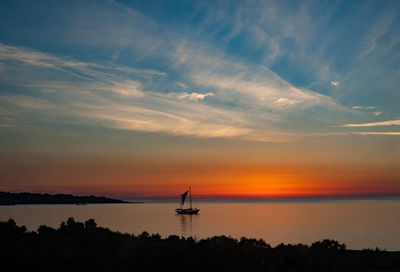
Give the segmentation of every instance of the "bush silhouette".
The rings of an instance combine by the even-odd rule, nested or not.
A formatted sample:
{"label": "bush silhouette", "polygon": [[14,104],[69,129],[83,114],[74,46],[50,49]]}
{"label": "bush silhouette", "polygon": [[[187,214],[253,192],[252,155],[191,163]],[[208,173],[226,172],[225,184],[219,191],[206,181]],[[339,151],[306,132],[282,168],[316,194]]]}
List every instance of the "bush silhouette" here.
{"label": "bush silhouette", "polygon": [[0,239],[1,243],[0,252],[3,267],[12,267],[14,271],[164,271],[189,269],[193,271],[400,271],[400,253],[374,250],[347,250],[345,245],[333,240],[324,240],[318,241],[309,246],[301,244],[293,245],[280,244],[274,248],[262,240],[243,238],[239,240],[226,236],[216,236],[200,240],[172,235],[164,239],[158,234],[151,234],[144,232],[138,235],[123,234],[98,226],[94,220],[90,219],[85,222],[77,222],[71,216],[56,229],[42,225],[35,231],[29,231],[23,226],[19,226],[11,219],[0,223]]}

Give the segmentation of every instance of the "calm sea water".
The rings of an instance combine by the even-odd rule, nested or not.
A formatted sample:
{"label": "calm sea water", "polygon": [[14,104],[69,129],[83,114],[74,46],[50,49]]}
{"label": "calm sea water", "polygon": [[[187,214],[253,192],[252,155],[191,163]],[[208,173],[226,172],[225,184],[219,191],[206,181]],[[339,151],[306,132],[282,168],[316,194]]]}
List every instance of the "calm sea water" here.
{"label": "calm sea water", "polygon": [[61,222],[71,216],[78,220],[95,219],[99,225],[123,232],[138,234],[144,231],[151,233],[158,233],[164,236],[174,234],[182,236],[193,236],[199,238],[204,238],[216,235],[228,235],[238,239],[243,236],[254,238],[262,238],[268,243],[274,246],[280,243],[301,243],[310,244],[315,241],[327,238],[337,240],[344,243],[351,249],[372,248],[377,247],[388,250],[400,250],[400,199],[383,199],[379,200],[333,200],[317,201],[313,200],[295,201],[249,201],[244,200],[226,201],[199,200],[193,204],[200,209],[199,215],[176,215],[174,211],[178,204],[165,201],[152,201],[141,204],[97,204],[80,206],[76,205],[32,205],[0,206],[0,221],[13,217],[18,224],[26,225],[29,230],[34,230],[44,224],[57,228]]}

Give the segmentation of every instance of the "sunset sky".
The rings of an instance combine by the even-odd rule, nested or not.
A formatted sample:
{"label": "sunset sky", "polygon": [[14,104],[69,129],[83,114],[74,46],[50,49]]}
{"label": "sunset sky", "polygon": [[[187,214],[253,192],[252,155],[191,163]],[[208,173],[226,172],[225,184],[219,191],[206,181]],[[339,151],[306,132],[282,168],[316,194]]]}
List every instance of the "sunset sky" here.
{"label": "sunset sky", "polygon": [[191,185],[196,197],[270,197],[371,196],[400,195],[400,1],[84,1],[14,1],[1,0],[0,5],[0,190],[103,195],[124,198],[174,197]]}

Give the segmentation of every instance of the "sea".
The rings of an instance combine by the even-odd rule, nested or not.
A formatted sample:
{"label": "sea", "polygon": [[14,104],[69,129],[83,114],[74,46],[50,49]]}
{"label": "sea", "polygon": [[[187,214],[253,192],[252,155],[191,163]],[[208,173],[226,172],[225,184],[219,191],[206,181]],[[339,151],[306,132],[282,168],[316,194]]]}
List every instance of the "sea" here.
{"label": "sea", "polygon": [[224,235],[239,239],[242,237],[262,239],[273,247],[281,243],[288,244],[311,244],[316,241],[324,239],[333,239],[345,244],[350,249],[363,249],[367,248],[394,251],[400,251],[400,197],[390,198],[288,199],[204,199],[193,201],[193,206],[200,209],[199,215],[177,215],[174,210],[179,206],[176,200],[139,200],[143,203],[121,204],[54,205],[30,205],[0,206],[0,220],[14,219],[18,225],[24,225],[30,230],[36,230],[41,224],[56,228],[64,221],[71,217],[79,221],[83,221],[93,218],[101,226],[117,231],[138,235],[145,231],[151,234],[157,233],[164,237],[175,235],[201,239],[217,235]]}

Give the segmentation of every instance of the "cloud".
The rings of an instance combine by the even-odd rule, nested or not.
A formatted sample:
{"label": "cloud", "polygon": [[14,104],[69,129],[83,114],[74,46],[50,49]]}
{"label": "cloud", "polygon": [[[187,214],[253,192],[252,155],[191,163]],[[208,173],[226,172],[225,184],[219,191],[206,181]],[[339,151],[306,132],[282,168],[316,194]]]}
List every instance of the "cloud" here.
{"label": "cloud", "polygon": [[[207,87],[208,93],[188,92],[167,92],[162,86],[180,86],[178,79],[169,79],[168,74],[154,70],[131,68],[112,64],[86,63],[63,58],[21,47],[13,47],[7,50],[19,53],[7,57],[5,69],[12,68],[15,74],[7,76],[7,80],[15,80],[31,95],[15,100],[15,104],[23,111],[41,112],[50,108],[58,115],[70,116],[76,121],[114,128],[200,137],[237,137],[248,140],[259,141],[290,141],[299,137],[284,126],[286,121],[285,115],[272,112],[297,111],[316,106],[338,112],[344,109],[328,96],[306,89],[295,87],[264,66],[254,66],[227,57],[219,51],[207,48],[201,48],[189,42],[179,44],[174,53],[167,56],[172,63],[171,67],[180,72],[186,84],[181,87],[193,88]],[[19,57],[27,54],[40,57],[40,64],[36,61],[20,61]],[[40,97],[52,97],[46,102],[41,100],[43,107],[38,103],[31,103],[40,93]],[[18,73],[22,64],[25,70],[23,79]],[[12,95],[7,95],[8,99],[17,99]],[[204,99],[210,96],[215,96],[212,100]]]}
{"label": "cloud", "polygon": [[[246,113],[218,106],[197,102],[215,94],[210,92],[206,93],[165,93],[148,90],[141,82],[129,79],[124,75],[119,75],[114,71],[121,71],[120,67],[110,66],[105,70],[104,66],[93,64],[74,65],[75,73],[80,75],[79,80],[68,81],[63,78],[70,72],[58,68],[68,62],[61,58],[23,48],[13,48],[12,52],[21,52],[8,58],[7,68],[17,71],[15,78],[19,78],[18,84],[24,87],[27,95],[4,94],[0,96],[0,104],[4,105],[2,112],[6,113],[13,112],[15,118],[23,118],[21,114],[27,112],[34,113],[37,119],[40,115],[47,120],[51,118],[58,119],[63,116],[72,118],[73,122],[98,125],[118,129],[165,133],[175,135],[184,135],[209,138],[222,137],[240,137],[244,139],[274,141],[276,132],[261,132]],[[40,55],[43,64],[49,61],[58,60],[51,66],[39,64],[35,62],[21,62],[18,58],[28,52],[32,55]],[[51,73],[58,76],[37,80],[37,76],[47,75]],[[20,65],[28,66],[24,68],[24,77],[20,77],[18,73]],[[137,72],[140,76],[142,71],[129,70],[131,74]],[[158,73],[151,73],[155,77],[160,77]],[[52,99],[40,98],[36,96],[48,97]],[[281,137],[276,141],[286,140]],[[70,66],[73,61],[68,60]]]}
{"label": "cloud", "polygon": [[8,46],[0,42],[0,60],[7,61],[17,61],[21,63],[44,68],[54,68],[58,66],[75,67],[81,67],[86,66],[89,64],[77,61],[65,60],[58,57],[50,55],[36,51],[26,48],[20,47]]}
{"label": "cloud", "polygon": [[[119,104],[117,108],[107,107],[103,107],[99,109],[94,108],[89,105],[80,105],[79,116],[88,118],[106,126],[119,129],[144,131],[149,132],[162,132],[174,135],[186,135],[209,138],[222,137],[232,137],[245,136],[249,134],[252,130],[235,125],[240,123],[239,119],[235,120],[226,118],[229,113],[217,112],[213,109],[208,107],[200,108],[195,108],[191,111],[187,110],[184,114],[180,113],[181,107],[176,108],[176,111],[167,111],[160,109],[151,109],[137,106],[121,107]],[[209,115],[207,111],[213,112]],[[208,116],[207,120],[204,116]],[[225,118],[225,122],[221,121]]]}
{"label": "cloud", "polygon": [[375,109],[377,108],[374,106],[353,106],[352,109],[366,110]]}
{"label": "cloud", "polygon": [[400,136],[400,132],[351,132],[351,134],[358,135],[375,135],[392,136]]}
{"label": "cloud", "polygon": [[22,63],[25,63],[36,66],[51,67],[55,66],[50,62],[54,62],[55,59],[48,56],[44,54],[27,49],[22,49],[17,47],[9,46],[0,43],[0,59],[4,61],[5,60],[11,60],[15,61],[16,60]]}
{"label": "cloud", "polygon": [[104,90],[108,90],[117,94],[124,96],[129,96],[140,97],[144,96],[143,89],[142,85],[139,82],[130,80],[125,80],[123,81],[111,81],[109,85],[110,86],[102,86],[101,88]]}
{"label": "cloud", "polygon": [[291,99],[280,97],[282,98],[278,98],[274,103],[280,105],[285,105],[283,106],[287,105],[285,106],[293,105],[299,102],[296,101]]}
{"label": "cloud", "polygon": [[388,120],[390,121],[376,122],[369,123],[353,124],[347,124],[341,126],[343,127],[367,127],[384,126],[391,126],[400,125],[400,120]]}
{"label": "cloud", "polygon": [[[334,99],[306,88],[300,88],[285,80],[266,66],[232,57],[219,48],[203,43],[196,43],[192,41],[184,41],[175,47],[151,35],[145,37],[148,43],[164,46],[162,50],[153,51],[152,57],[160,58],[164,62],[168,62],[172,71],[168,73],[150,69],[138,69],[111,64],[87,63],[64,58],[21,47],[8,46],[0,43],[0,59],[8,62],[16,67],[20,65],[37,67],[38,73],[43,69],[52,70],[58,76],[41,80],[27,78],[18,82],[32,89],[36,89],[53,97],[56,106],[61,106],[59,101],[63,101],[71,114],[93,120],[99,124],[116,128],[163,132],[178,135],[191,135],[203,137],[241,137],[254,140],[282,140],[282,138],[293,138],[292,134],[276,127],[283,127],[286,121],[285,113],[293,111],[306,115],[303,110],[314,107],[340,112],[344,109]],[[168,92],[169,87],[165,83],[187,89],[207,89],[207,93],[188,92],[174,93]],[[67,73],[79,79],[74,81],[62,79]],[[169,75],[179,74],[179,78],[169,79]],[[214,99],[204,99],[212,95]]]}
{"label": "cloud", "polygon": [[186,90],[187,88],[188,90],[188,86],[185,84],[181,82],[177,82],[177,85]]}
{"label": "cloud", "polygon": [[[142,69],[116,65],[112,64],[106,64],[102,65],[97,63],[88,62],[84,62],[68,59],[58,56],[36,51],[32,49],[23,47],[11,46],[6,45],[0,42],[0,60],[6,63],[1,69],[5,69],[22,64],[30,66],[35,66],[39,68],[46,68],[61,71],[66,74],[68,73],[78,78],[85,80],[101,77],[104,79],[112,80],[117,72],[122,72],[128,74],[133,74],[141,77],[156,76],[164,78],[167,77],[167,73],[150,69]],[[121,84],[114,82],[113,86],[122,86],[123,82]],[[125,78],[124,81],[128,83],[125,87],[129,88],[129,82]],[[113,74],[105,73],[112,70]],[[126,93],[125,91],[121,91],[122,93]]]}
{"label": "cloud", "polygon": [[239,102],[244,103],[247,96],[247,103],[263,106],[268,109],[284,110],[290,108],[306,108],[318,105],[335,106],[336,104],[333,100],[328,97],[308,90],[304,90],[297,88],[282,80],[273,77],[267,73],[265,78],[258,77],[251,79],[243,79],[241,75],[236,76],[205,73],[198,73],[192,76],[193,80],[198,84],[214,88],[220,91],[225,91],[245,95],[245,97]]}
{"label": "cloud", "polygon": [[210,96],[214,96],[214,94],[210,92],[210,93],[201,94],[199,93],[194,93],[196,92],[190,93],[184,92],[182,93],[178,93],[177,96],[180,99],[188,99],[194,101],[200,100],[204,100],[205,97]]}
{"label": "cloud", "polygon": [[[244,115],[236,112],[213,108],[209,106],[191,102],[183,102],[177,98],[173,98],[169,95],[149,92],[139,100],[135,97],[129,98],[125,102],[109,100],[100,93],[83,88],[81,93],[69,93],[70,103],[59,104],[42,99],[26,96],[9,95],[0,97],[0,101],[13,109],[17,117],[19,113],[28,112],[34,112],[36,116],[49,115],[53,118],[60,116],[71,116],[77,122],[94,124],[117,129],[167,133],[174,135],[185,135],[208,138],[223,137],[246,137],[254,132],[251,128],[246,127],[247,123]],[[71,89],[67,88],[62,90],[58,90],[59,94],[66,95]]]}
{"label": "cloud", "polygon": [[158,76],[163,77],[167,77],[167,73],[165,72],[161,72],[156,70],[146,69],[139,69],[130,67],[112,66],[115,70],[117,70],[129,73],[145,75]]}
{"label": "cloud", "polygon": [[245,104],[249,106],[260,106],[266,109],[280,110],[284,110],[296,108],[307,108],[315,106],[322,106],[339,108],[339,106],[334,100],[327,96],[310,90],[294,86],[280,77],[268,68],[261,65],[252,65],[231,59],[223,53],[209,48],[202,48],[185,41],[178,45],[173,56],[176,66],[182,69],[194,83],[205,87],[214,89],[218,96],[229,100],[234,104],[233,98],[238,95],[236,103],[241,105]]}
{"label": "cloud", "polygon": [[[385,92],[385,98],[378,98],[382,100],[395,100],[398,96],[399,77],[398,70],[394,68],[393,63],[400,63],[399,44],[400,38],[398,24],[399,5],[381,5],[378,10],[372,5],[366,5],[363,10],[364,15],[368,13],[374,14],[373,19],[368,20],[368,16],[353,17],[353,7],[347,5],[343,6],[340,1],[333,1],[328,5],[322,5],[317,1],[304,1],[294,9],[287,1],[262,1],[255,4],[248,2],[236,5],[224,3],[224,8],[220,8],[217,0],[215,5],[204,9],[207,14],[206,27],[201,28],[206,30],[215,29],[215,35],[222,35],[225,42],[221,47],[243,59],[251,59],[255,65],[260,64],[275,68],[278,63],[279,68],[275,69],[282,77],[299,78],[307,86],[313,86],[313,90],[318,91],[318,86],[322,91],[326,86],[327,82],[336,88],[346,86],[346,92],[335,93],[331,94],[340,101],[354,101],[361,96],[366,100],[376,100],[376,93],[378,89]],[[343,10],[349,11],[342,19],[340,24],[336,24],[337,16]],[[397,116],[398,112],[393,102],[385,102],[392,104]],[[353,29],[345,26],[352,24],[358,27]],[[363,32],[356,31],[359,27]],[[222,40],[216,38],[218,43]]]}
{"label": "cloud", "polygon": [[340,82],[336,81],[330,81],[330,84],[336,87],[338,87],[340,84]]}
{"label": "cloud", "polygon": [[390,136],[399,136],[400,134],[400,132],[398,131],[352,131],[348,131],[344,132],[343,131],[339,132],[330,132],[318,133],[304,134],[300,135],[303,137],[318,136],[339,136],[358,135],[364,135],[366,136],[371,135]]}
{"label": "cloud", "polygon": [[15,106],[29,110],[58,110],[58,107],[51,102],[45,99],[36,98],[31,96],[19,95],[8,95],[10,96],[1,95],[0,97],[0,101],[7,102],[7,104],[11,104]]}

